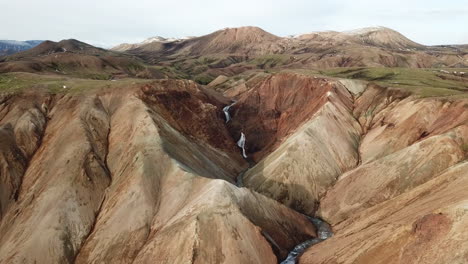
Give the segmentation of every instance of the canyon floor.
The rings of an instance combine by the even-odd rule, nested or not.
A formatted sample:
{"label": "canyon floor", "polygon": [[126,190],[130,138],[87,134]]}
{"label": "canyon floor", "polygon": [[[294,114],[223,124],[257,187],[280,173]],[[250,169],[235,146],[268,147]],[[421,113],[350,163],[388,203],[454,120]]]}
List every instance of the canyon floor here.
{"label": "canyon floor", "polygon": [[[166,72],[133,55],[98,49],[74,42],[48,43],[31,50],[7,57],[0,64],[0,263],[281,263],[448,263],[468,263],[468,79],[465,68],[370,67],[288,68],[250,68],[218,75],[207,83],[168,76]],[[220,52],[226,43],[206,46]],[[268,43],[280,40],[267,35]],[[277,46],[258,47],[258,52]]]}

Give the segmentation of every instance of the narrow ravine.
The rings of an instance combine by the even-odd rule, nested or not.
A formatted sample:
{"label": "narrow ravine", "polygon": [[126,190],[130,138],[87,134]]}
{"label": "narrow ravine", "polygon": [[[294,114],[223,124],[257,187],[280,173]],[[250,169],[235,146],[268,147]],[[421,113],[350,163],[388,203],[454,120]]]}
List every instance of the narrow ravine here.
{"label": "narrow ravine", "polygon": [[244,187],[243,184],[243,177],[245,174],[250,168],[250,167],[244,170],[237,176],[236,181],[236,186],[240,188],[243,187]]}
{"label": "narrow ravine", "polygon": [[[327,239],[333,236],[333,232],[330,225],[321,219],[312,217],[306,215],[309,221],[315,226],[317,234],[317,238],[310,239],[303,242],[295,246],[293,250],[289,253],[286,259],[280,262],[280,264],[295,264],[298,258],[304,253],[306,249]],[[245,159],[248,159],[245,151],[246,137],[242,131],[240,137],[236,144],[242,149],[242,154]],[[240,188],[244,186],[243,182],[243,178],[245,174],[249,169],[253,167],[253,164],[250,164],[249,168],[246,169],[239,174],[236,180],[236,186]],[[232,104],[222,108],[226,118],[226,124],[232,119],[230,115],[229,110],[235,103],[234,101]],[[264,234],[265,237],[269,242],[273,246],[277,246],[276,243],[272,243],[270,236]]]}

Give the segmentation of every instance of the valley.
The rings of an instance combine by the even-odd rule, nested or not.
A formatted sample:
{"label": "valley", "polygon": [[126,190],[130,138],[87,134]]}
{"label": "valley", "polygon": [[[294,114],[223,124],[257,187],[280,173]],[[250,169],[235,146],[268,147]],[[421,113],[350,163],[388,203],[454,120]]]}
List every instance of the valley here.
{"label": "valley", "polygon": [[0,263],[394,263],[468,263],[468,195],[468,51],[465,47],[421,45],[388,28],[370,28],[348,32],[320,32],[290,37],[279,37],[255,27],[224,29],[205,36],[179,39],[154,38],[143,43],[121,45],[112,50],[98,48],[77,40],[46,41],[32,49],[0,58]]}

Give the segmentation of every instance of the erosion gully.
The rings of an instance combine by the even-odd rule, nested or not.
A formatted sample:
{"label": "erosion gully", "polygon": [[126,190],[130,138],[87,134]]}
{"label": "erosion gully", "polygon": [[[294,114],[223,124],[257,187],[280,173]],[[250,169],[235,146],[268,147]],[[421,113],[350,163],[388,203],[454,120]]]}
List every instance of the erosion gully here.
{"label": "erosion gully", "polygon": [[[295,246],[293,250],[291,250],[286,259],[280,262],[280,264],[295,264],[298,258],[304,253],[306,249],[327,239],[333,236],[333,233],[330,225],[321,219],[305,215],[308,219],[315,227],[317,231],[317,238],[310,239],[303,242]],[[237,142],[238,147],[241,148],[243,157],[247,159],[246,151],[245,150],[246,138],[245,134],[241,131],[239,139]],[[236,103],[235,101],[230,104],[224,107],[223,110],[226,120],[226,124],[233,119],[230,115],[229,110]],[[247,169],[241,172],[238,176],[236,182],[237,187],[244,187],[243,182],[243,177],[245,173],[254,165],[249,163],[251,165]]]}

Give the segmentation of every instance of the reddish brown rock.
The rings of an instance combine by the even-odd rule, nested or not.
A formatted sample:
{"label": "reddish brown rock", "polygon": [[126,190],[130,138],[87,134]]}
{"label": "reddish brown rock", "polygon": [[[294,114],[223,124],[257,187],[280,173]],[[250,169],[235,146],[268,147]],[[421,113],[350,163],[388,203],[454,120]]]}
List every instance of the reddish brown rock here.
{"label": "reddish brown rock", "polygon": [[[330,100],[337,100],[349,107],[352,103],[349,99],[343,99],[349,96],[348,92],[338,88],[334,83],[322,78],[315,78],[303,75],[288,73],[279,73],[271,76],[257,84],[256,86],[241,95],[238,101],[232,108],[230,112],[233,118],[232,122],[228,123],[229,129],[233,138],[239,138],[242,131],[247,137],[246,149],[249,155],[254,161],[259,161],[268,154],[272,152],[283,140],[283,139],[291,134],[301,125],[308,120],[326,103]],[[333,93],[335,97],[332,99],[328,97],[328,92]]]}

